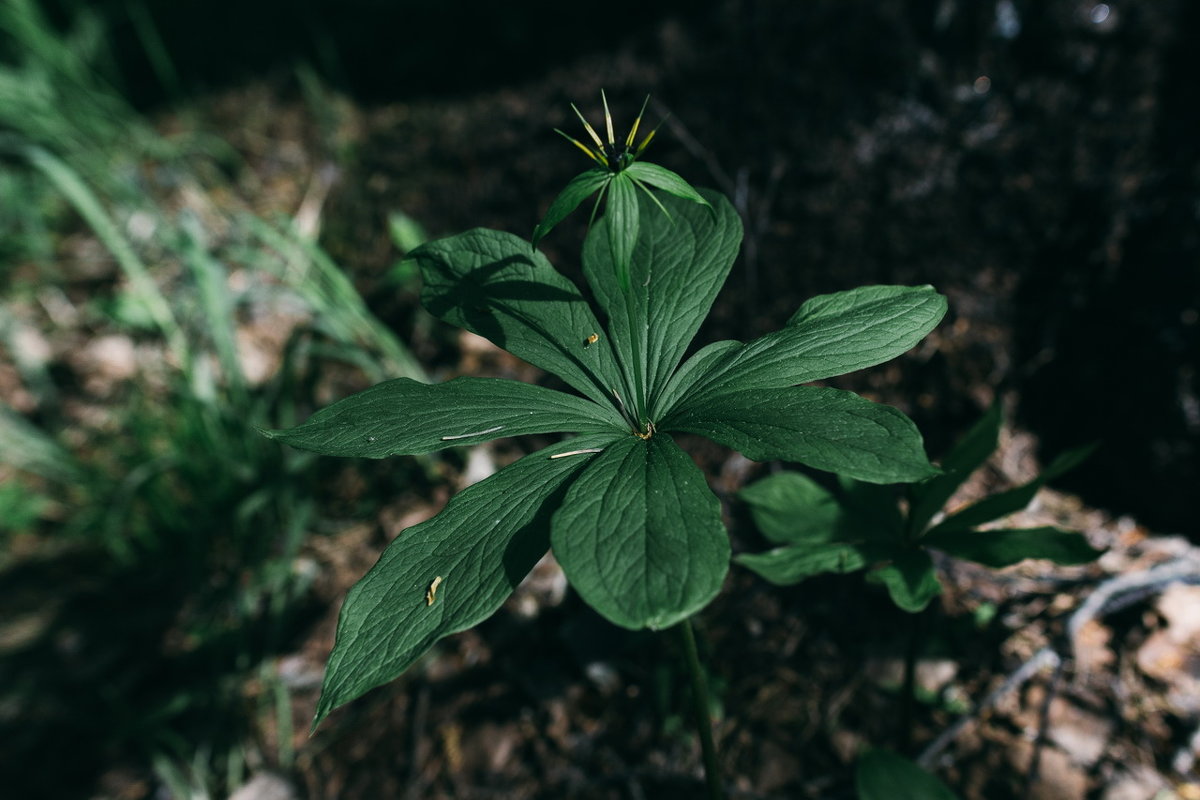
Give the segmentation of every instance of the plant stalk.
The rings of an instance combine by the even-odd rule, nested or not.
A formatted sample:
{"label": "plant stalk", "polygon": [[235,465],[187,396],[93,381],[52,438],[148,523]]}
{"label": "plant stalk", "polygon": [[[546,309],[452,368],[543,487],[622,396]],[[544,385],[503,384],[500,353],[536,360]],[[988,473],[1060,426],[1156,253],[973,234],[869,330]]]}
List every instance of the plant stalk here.
{"label": "plant stalk", "polygon": [[709,696],[705,676],[700,663],[694,634],[690,619],[685,619],[676,626],[682,636],[692,687],[692,695],[696,725],[700,738],[705,768],[705,776],[710,800],[724,800],[723,780],[712,733],[712,724],[709,712]]}
{"label": "plant stalk", "polygon": [[916,668],[922,633],[922,612],[907,613],[907,631],[903,678],[901,690],[901,711],[899,715],[900,728],[898,738],[902,752],[907,753],[911,746],[916,704]]}

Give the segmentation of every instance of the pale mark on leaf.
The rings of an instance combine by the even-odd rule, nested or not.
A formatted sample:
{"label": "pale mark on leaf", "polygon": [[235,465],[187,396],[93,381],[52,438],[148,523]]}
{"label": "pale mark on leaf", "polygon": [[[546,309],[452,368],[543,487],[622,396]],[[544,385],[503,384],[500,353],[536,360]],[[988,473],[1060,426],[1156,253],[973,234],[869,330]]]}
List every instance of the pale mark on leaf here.
{"label": "pale mark on leaf", "polygon": [[432,606],[435,601],[437,589],[443,581],[443,576],[436,576],[428,588],[425,597],[427,607],[428,606]]}
{"label": "pale mark on leaf", "polygon": [[456,435],[448,435],[440,437],[442,441],[459,440],[492,433],[499,431],[505,426],[499,425],[494,427],[481,431]]}
{"label": "pale mark on leaf", "polygon": [[556,459],[576,455],[591,453],[598,453],[603,451],[603,448],[586,448],[577,450],[569,451],[549,456],[550,459]]}

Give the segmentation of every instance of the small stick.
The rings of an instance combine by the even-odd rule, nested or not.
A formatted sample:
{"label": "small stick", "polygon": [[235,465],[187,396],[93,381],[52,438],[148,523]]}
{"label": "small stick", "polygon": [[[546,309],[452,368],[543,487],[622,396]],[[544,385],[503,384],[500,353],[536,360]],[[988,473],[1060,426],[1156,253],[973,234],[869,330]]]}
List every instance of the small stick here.
{"label": "small stick", "polygon": [[457,435],[449,435],[440,437],[442,441],[458,440],[491,433],[501,430],[505,426],[501,425],[496,426],[482,431]]}
{"label": "small stick", "polygon": [[[1163,590],[1172,583],[1200,584],[1200,560],[1194,550],[1187,555],[1156,566],[1142,572],[1115,576],[1100,583],[1070,616],[1066,628],[1067,647],[1072,657],[1080,631],[1089,622]],[[1005,695],[1023,685],[1041,670],[1048,667],[1053,668],[1056,679],[1064,658],[1057,647],[1049,645],[1042,648],[1010,675],[1001,686],[989,694],[969,713],[965,714],[927,746],[917,759],[917,765],[929,770],[938,755],[955,740],[968,725],[976,721]],[[1044,719],[1039,721],[1039,737],[1043,735],[1041,729]]]}

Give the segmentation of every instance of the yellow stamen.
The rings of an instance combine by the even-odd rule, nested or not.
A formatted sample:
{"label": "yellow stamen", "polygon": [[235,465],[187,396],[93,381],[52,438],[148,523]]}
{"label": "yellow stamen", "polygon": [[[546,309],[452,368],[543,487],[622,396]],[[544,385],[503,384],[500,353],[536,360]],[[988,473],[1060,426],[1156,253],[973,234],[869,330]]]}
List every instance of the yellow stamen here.
{"label": "yellow stamen", "polygon": [[608,138],[608,143],[614,143],[614,137],[612,121],[604,90],[602,88],[601,92],[604,109],[605,119]]}
{"label": "yellow stamen", "polygon": [[634,141],[636,134],[649,100],[649,95],[647,95],[639,112],[632,126],[625,143],[627,149],[631,147]]}
{"label": "yellow stamen", "polygon": [[635,159],[645,150],[656,134],[658,130],[666,120],[661,121],[655,128],[648,133],[636,150],[634,154]]}
{"label": "yellow stamen", "polygon": [[587,132],[595,143],[598,148],[603,148],[603,143],[598,135],[583,116],[576,106],[572,102],[571,107],[574,111],[584,126]]}
{"label": "yellow stamen", "polygon": [[568,140],[582,151],[590,158],[595,161],[601,166],[606,166],[606,162],[601,153],[598,153],[564,132],[558,129],[553,129],[558,133]]}

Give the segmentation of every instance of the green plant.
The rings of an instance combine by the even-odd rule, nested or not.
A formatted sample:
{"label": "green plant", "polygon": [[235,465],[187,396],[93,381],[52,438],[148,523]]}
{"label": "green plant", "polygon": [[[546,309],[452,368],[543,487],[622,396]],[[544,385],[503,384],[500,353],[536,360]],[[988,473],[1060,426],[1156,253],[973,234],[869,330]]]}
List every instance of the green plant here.
{"label": "green plant", "polygon": [[885,585],[895,605],[909,612],[919,612],[942,590],[929,549],[998,569],[1035,557],[1061,564],[1082,564],[1099,556],[1080,533],[1051,527],[982,529],[976,527],[1024,509],[1044,484],[1073,468],[1088,456],[1094,447],[1077,448],[1059,456],[1032,482],[979,500],[930,524],[955,491],[997,448],[1003,410],[997,402],[942,461],[940,474],[906,486],[906,508],[898,507],[892,488],[864,483],[843,472],[839,476],[840,492],[835,494],[802,473],[783,471],[750,485],[740,493],[765,537],[779,547],[764,553],[739,555],[735,560],[776,585],[791,585],[818,573],[848,573],[869,567],[867,580]]}
{"label": "green plant", "polygon": [[939,780],[910,761],[886,750],[869,750],[858,759],[855,771],[855,783],[859,800],[958,800],[957,796]]}
{"label": "green plant", "polygon": [[[751,342],[719,341],[680,361],[731,268],[741,242],[741,222],[727,199],[704,191],[705,206],[671,194],[655,198],[668,214],[643,205],[638,224],[612,231],[613,205],[583,243],[583,273],[608,323],[604,326],[579,290],[518,236],[482,228],[426,244],[412,253],[424,281],[422,303],[433,315],[484,337],[566,382],[579,396],[507,380],[463,377],[435,386],[397,378],[327,406],[297,428],[264,432],[285,444],[327,455],[379,458],[478,444],[498,437],[562,432],[575,437],[539,450],[456,495],[437,516],[400,534],[345,599],[314,725],[335,708],[402,673],[438,639],[475,625],[493,613],[549,547],[570,581],[585,601],[615,624],[631,629],[680,627],[694,676],[697,671],[687,619],[717,595],[729,566],[730,547],[717,501],[702,473],[670,434],[697,433],[759,460],[784,459],[877,482],[916,481],[934,474],[914,424],[898,411],[838,389],[800,385],[881,363],[909,349],[942,319],[946,301],[930,287],[873,286],[812,298],[781,329]],[[717,796],[710,732],[701,727],[711,790]],[[630,247],[628,282],[613,252]],[[697,709],[705,716],[702,684],[696,683]]]}

